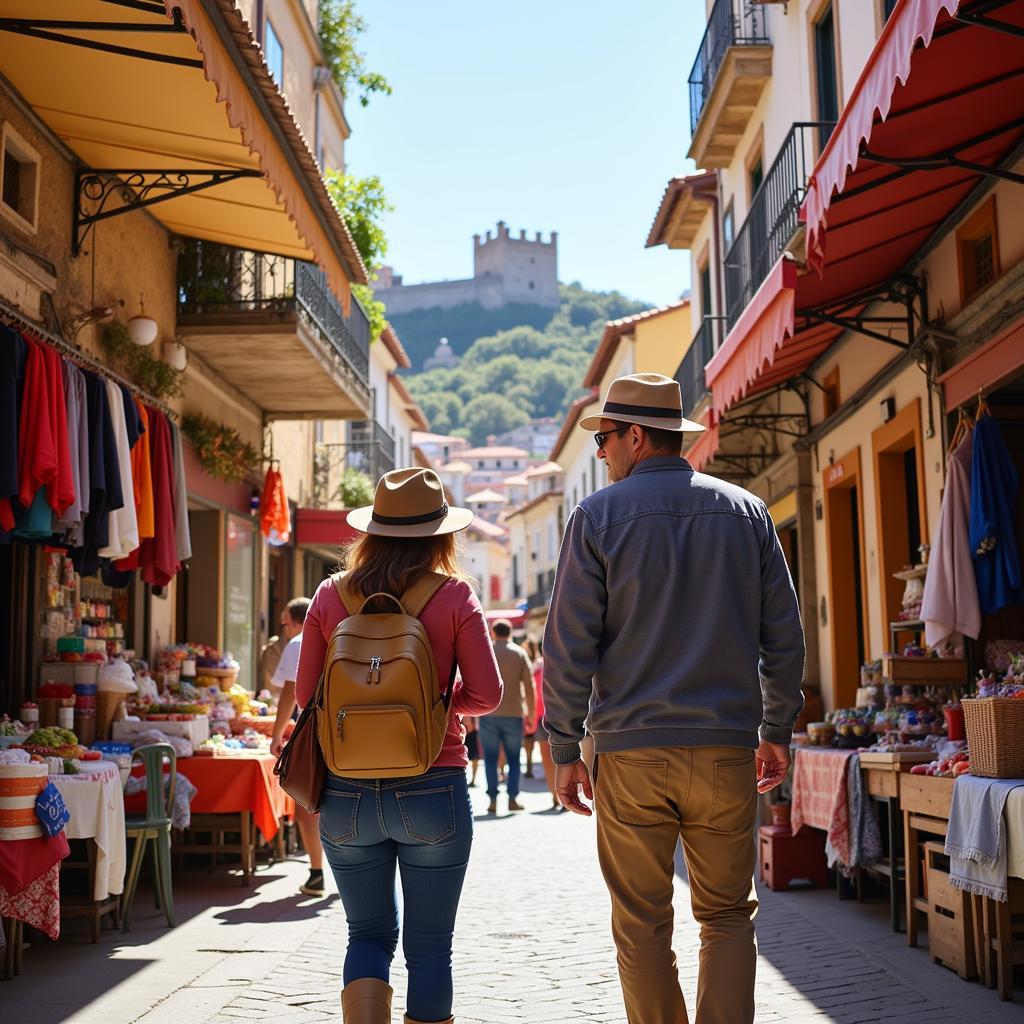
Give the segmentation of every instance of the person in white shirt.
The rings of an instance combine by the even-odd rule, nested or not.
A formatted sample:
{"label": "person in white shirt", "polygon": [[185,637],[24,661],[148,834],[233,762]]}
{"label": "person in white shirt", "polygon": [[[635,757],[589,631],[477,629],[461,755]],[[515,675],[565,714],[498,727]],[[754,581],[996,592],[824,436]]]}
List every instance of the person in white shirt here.
{"label": "person in white shirt", "polygon": [[[282,614],[281,623],[281,637],[287,640],[271,679],[271,684],[277,692],[277,712],[271,744],[271,754],[279,756],[284,745],[283,733],[288,722],[292,720],[296,707],[295,688],[303,625],[310,603],[309,598],[299,597],[289,602]],[[318,815],[311,813],[296,805],[295,816],[303,844],[310,857],[310,872],[306,883],[299,888],[304,895],[321,896],[325,894],[323,867],[323,850],[320,838]]]}

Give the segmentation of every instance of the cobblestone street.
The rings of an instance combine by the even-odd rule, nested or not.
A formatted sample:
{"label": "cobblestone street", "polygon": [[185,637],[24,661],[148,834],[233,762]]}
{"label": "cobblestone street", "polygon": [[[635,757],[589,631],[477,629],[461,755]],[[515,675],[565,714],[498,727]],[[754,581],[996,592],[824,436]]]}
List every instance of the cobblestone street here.
{"label": "cobblestone street", "polygon": [[[79,1024],[231,1024],[243,1020],[304,1024],[341,1019],[338,998],[346,923],[335,893],[323,902],[293,895],[304,874],[304,861],[261,869],[255,890],[245,890],[223,871],[190,874],[175,886],[180,926],[168,932],[154,908],[148,891],[139,895],[132,933],[102,932],[105,960],[83,938],[26,951],[24,975],[0,988],[5,1020]],[[459,1024],[624,1022],[608,925],[608,902],[598,872],[592,822],[546,811],[547,799],[536,781],[526,780],[526,814],[486,819],[484,793],[474,790],[478,834],[457,930],[455,1016]],[[1024,1021],[1023,1008],[932,964],[925,949],[908,950],[904,936],[890,933],[885,899],[861,906],[838,902],[833,892],[762,893],[757,1024],[807,1021],[966,1024]],[[676,943],[684,991],[692,1011],[696,982],[697,936],[680,865]],[[404,1006],[404,971],[399,950],[395,969],[396,1020]],[[59,964],[61,987],[51,986]]]}

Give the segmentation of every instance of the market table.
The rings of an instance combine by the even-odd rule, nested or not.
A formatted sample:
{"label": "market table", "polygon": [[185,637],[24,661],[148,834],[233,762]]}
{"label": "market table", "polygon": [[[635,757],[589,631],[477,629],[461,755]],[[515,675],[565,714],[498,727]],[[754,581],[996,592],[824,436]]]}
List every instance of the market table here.
{"label": "market table", "polygon": [[[191,803],[191,831],[216,833],[237,832],[241,838],[238,844],[181,842],[176,844],[176,853],[239,853],[242,862],[243,884],[248,884],[255,864],[255,827],[268,843],[278,835],[281,818],[294,814],[294,803],[281,788],[272,770],[277,759],[268,754],[243,753],[231,755],[182,758],[177,759],[177,771],[188,778],[198,790]],[[130,813],[145,813],[145,799],[141,794],[125,800]],[[143,775],[142,765],[135,765],[132,774]]]}
{"label": "market table", "polygon": [[71,816],[65,830],[68,839],[85,840],[87,860],[82,864],[67,862],[66,867],[78,866],[87,869],[92,896],[83,906],[64,901],[61,914],[66,917],[88,917],[92,921],[92,942],[98,942],[100,920],[107,915],[118,915],[119,897],[123,891],[126,865],[126,843],[124,807],[120,774],[117,764],[101,761],[83,764],[77,775],[50,775],[50,781],[59,791]]}
{"label": "market table", "polygon": [[905,891],[908,945],[916,947],[918,936],[918,913],[928,913],[928,901],[918,894],[921,878],[919,846],[922,834],[946,837],[947,832],[954,784],[954,779],[907,774],[900,780],[900,800],[904,823],[905,876],[906,880]]}

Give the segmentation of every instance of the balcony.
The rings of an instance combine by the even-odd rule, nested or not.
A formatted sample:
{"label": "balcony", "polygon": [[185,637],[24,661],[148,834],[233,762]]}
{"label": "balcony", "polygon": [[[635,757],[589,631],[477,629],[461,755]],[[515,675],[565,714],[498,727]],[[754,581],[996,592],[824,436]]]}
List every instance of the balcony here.
{"label": "balcony", "polygon": [[694,411],[708,393],[705,377],[705,366],[710,361],[720,342],[720,319],[707,317],[693,339],[674,375],[681,387],[683,412],[684,416],[691,418]]}
{"label": "balcony", "polygon": [[342,443],[322,443],[317,445],[314,455],[314,491],[313,506],[317,508],[341,508],[347,505],[340,493],[341,477],[348,470],[356,470],[368,476],[375,484],[383,474],[395,468],[395,440],[376,420],[349,424],[349,441]]}
{"label": "balcony", "polygon": [[834,128],[834,122],[801,122],[794,123],[753,199],[749,212],[726,255],[724,271],[727,325],[732,328],[782,253],[788,249],[792,250],[799,233],[798,212],[805,196],[808,177],[813,168],[819,149]]}
{"label": "balcony", "polygon": [[550,601],[554,581],[555,573],[553,569],[545,573],[537,573],[537,581],[538,589],[526,598],[526,608],[527,612],[547,606]]}
{"label": "balcony", "polygon": [[772,46],[767,31],[767,13],[763,6],[744,0],[716,0],[709,16],[708,23],[689,77],[691,145],[688,155],[702,169],[724,168],[728,166],[753,112],[771,75],[772,65]]}
{"label": "balcony", "polygon": [[178,259],[178,337],[203,363],[257,405],[269,419],[363,419],[369,412],[369,321],[354,297],[348,318],[328,286],[323,272],[311,263],[190,239]]}

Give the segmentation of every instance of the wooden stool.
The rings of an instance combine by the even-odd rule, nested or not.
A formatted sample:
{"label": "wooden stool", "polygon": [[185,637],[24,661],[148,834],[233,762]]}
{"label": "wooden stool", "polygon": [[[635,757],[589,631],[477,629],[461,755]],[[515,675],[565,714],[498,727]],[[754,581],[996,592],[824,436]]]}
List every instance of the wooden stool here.
{"label": "wooden stool", "polygon": [[796,879],[808,879],[821,889],[828,886],[828,871],[822,834],[816,830],[804,828],[794,835],[789,827],[767,825],[759,827],[760,878],[773,891],[783,891]]}

